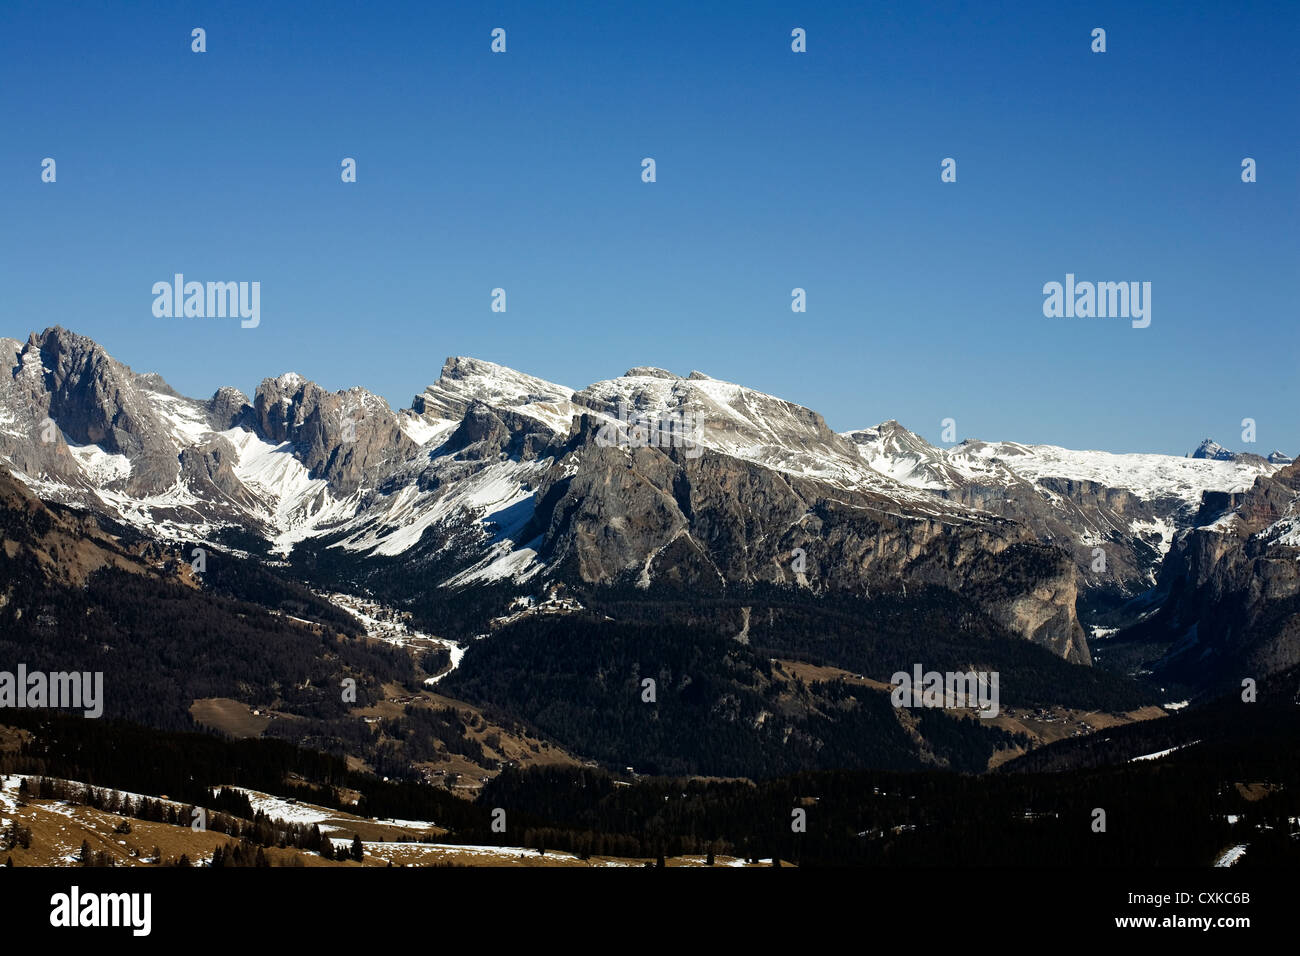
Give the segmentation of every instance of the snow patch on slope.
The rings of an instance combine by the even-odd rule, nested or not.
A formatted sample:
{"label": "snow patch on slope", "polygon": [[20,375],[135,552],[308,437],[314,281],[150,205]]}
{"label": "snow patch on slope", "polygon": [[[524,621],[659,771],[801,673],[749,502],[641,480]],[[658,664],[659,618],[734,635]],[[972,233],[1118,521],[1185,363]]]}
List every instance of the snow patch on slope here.
{"label": "snow patch on slope", "polygon": [[98,444],[76,445],[64,435],[64,439],[69,451],[73,456],[82,472],[91,483],[97,487],[114,484],[130,477],[132,468],[129,458],[122,454],[112,454],[105,452]]}
{"label": "snow patch on slope", "polygon": [[[422,491],[414,484],[409,484],[372,509],[350,536],[334,545],[349,551],[386,555],[400,554],[419,542],[427,529],[466,512],[477,516],[484,533],[491,536],[490,551],[483,563],[484,569],[516,548],[515,536],[531,517],[532,482],[539,478],[551,464],[551,459],[523,462],[508,459],[496,462],[435,491]],[[530,562],[521,558],[524,567]]]}
{"label": "snow patch on slope", "polygon": [[173,442],[182,449],[201,444],[213,431],[196,402],[154,391],[145,391],[145,396],[155,412],[168,425]]}
{"label": "snow patch on slope", "polygon": [[355,496],[340,501],[332,495],[325,480],[312,478],[307,468],[293,456],[293,445],[288,442],[274,444],[262,440],[252,433],[239,428],[233,428],[219,434],[234,446],[237,456],[234,472],[246,488],[257,497],[262,506],[261,518],[274,528],[273,551],[287,554],[294,544],[311,536],[321,528],[343,521],[355,514],[358,501]]}

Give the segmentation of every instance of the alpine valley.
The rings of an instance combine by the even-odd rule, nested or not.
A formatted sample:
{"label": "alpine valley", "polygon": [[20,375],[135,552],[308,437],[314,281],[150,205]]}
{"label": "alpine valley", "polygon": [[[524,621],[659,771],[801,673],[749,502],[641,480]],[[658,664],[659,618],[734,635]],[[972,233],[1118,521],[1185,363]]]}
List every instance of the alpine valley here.
{"label": "alpine valley", "polygon": [[[322,838],[252,830],[256,810],[286,826],[307,808],[370,853],[413,819],[435,855],[402,861],[504,862],[543,846],[555,861],[648,859],[884,863],[950,859],[955,840],[984,841],[979,862],[1157,862],[1207,865],[1240,844],[1232,862],[1295,859],[1300,806],[1300,467],[1285,455],[1232,452],[1208,439],[1189,456],[1112,453],[973,439],[940,448],[894,421],[836,434],[815,411],[736,384],[644,366],[576,390],[475,358],[449,357],[434,382],[401,410],[360,387],[332,393],[293,372],[265,379],[251,397],[228,387],[203,400],[180,395],[157,374],[136,372],[86,337],[56,327],[0,343],[0,669],[103,672],[103,721],[48,710],[0,710],[0,827],[26,825],[74,780],[206,806],[219,798],[240,840],[316,854]],[[914,669],[999,674],[1000,707],[991,719],[970,708],[893,707],[890,675]],[[1130,807],[1126,841],[1094,841],[1072,821],[1110,796]],[[18,863],[64,863],[71,850],[52,834],[45,849],[13,849]],[[695,421],[688,441],[656,440],[641,421]],[[787,821],[800,800],[825,822],[796,840]],[[16,798],[18,779],[53,788],[47,800]],[[183,852],[233,860],[219,842]],[[88,796],[76,825],[97,834]],[[116,863],[145,860],[104,841]],[[505,807],[514,824],[494,830],[492,810]]]}

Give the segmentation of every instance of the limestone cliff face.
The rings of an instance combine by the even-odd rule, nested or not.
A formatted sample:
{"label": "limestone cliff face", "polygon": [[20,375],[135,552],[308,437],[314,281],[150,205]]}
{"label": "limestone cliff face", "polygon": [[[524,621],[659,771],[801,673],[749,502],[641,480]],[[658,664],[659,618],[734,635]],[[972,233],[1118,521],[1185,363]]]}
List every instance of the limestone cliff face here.
{"label": "limestone cliff face", "polygon": [[178,472],[177,451],[160,422],[152,397],[178,398],[155,376],[138,375],[88,338],[55,327],[30,336],[25,345],[6,339],[5,358],[13,364],[0,385],[0,403],[11,422],[0,438],[0,452],[22,473],[84,487],[88,481],[67,445],[96,446],[105,454],[131,460],[134,466],[107,474],[105,482],[133,495],[158,494],[174,484]]}
{"label": "limestone cliff face", "polygon": [[1162,665],[1173,674],[1197,683],[1238,682],[1244,675],[1258,678],[1300,663],[1300,465],[1291,464],[1271,476],[1260,477],[1246,494],[1219,499],[1220,509],[1203,509],[1201,524],[1178,539],[1162,574],[1162,585],[1172,594],[1157,622],[1177,641]]}
{"label": "limestone cliff face", "polygon": [[340,495],[349,495],[364,486],[373,488],[389,471],[411,458],[419,447],[400,429],[397,418],[385,401],[358,387],[333,394],[295,374],[265,379],[256,392],[252,408],[256,431],[271,442],[292,442],[296,456],[315,478],[322,478]]}
{"label": "limestone cliff face", "polygon": [[1076,451],[1050,446],[968,440],[947,448],[935,447],[892,420],[878,426],[846,433],[867,463],[912,487],[926,489],[949,500],[1011,519],[1031,530],[1039,540],[1071,553],[1079,570],[1079,596],[1098,613],[1111,610],[1152,587],[1176,534],[1198,524],[1197,515],[1205,500],[1248,488],[1258,475],[1276,472],[1276,460],[1245,453],[1195,454],[1185,457]]}
{"label": "limestone cliff face", "polygon": [[1075,566],[1067,553],[1041,544],[1023,526],[995,516],[900,507],[898,502],[871,492],[842,488],[817,479],[792,475],[711,450],[692,458],[679,449],[601,447],[593,438],[594,420],[584,417],[563,457],[535,492],[544,554],[555,565],[571,559],[584,581],[607,582],[632,574],[643,586],[662,581],[699,589],[759,581],[792,583],[818,592],[841,591],[870,595],[935,585],[961,592],[1012,631],[1080,664],[1091,662],[1075,610],[1077,586]]}

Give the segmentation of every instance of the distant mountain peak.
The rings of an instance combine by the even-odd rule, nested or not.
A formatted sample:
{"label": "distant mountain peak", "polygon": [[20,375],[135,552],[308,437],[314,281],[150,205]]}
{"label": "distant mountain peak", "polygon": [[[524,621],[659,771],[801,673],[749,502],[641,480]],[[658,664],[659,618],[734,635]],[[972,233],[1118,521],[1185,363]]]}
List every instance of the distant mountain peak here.
{"label": "distant mountain peak", "polygon": [[1207,436],[1193,452],[1189,453],[1186,457],[1200,459],[1225,460],[1234,460],[1235,454],[1212,439]]}
{"label": "distant mountain peak", "polygon": [[1233,452],[1209,438],[1205,438],[1201,443],[1198,448],[1185,457],[1196,459],[1238,462],[1283,464],[1289,463],[1290,459],[1276,451],[1267,459],[1260,455],[1250,452]]}

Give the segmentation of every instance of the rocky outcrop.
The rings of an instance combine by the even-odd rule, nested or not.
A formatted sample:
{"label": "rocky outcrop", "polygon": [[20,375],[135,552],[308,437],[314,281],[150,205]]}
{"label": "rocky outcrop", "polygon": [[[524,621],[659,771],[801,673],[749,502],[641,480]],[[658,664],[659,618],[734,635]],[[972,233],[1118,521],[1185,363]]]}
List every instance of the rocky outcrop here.
{"label": "rocky outcrop", "polygon": [[1156,666],[1161,673],[1200,686],[1235,685],[1245,676],[1260,678],[1300,663],[1300,465],[1292,464],[1271,476],[1260,477],[1247,493],[1208,503],[1200,516],[1204,523],[1179,537],[1162,573],[1161,586],[1171,596],[1156,616],[1132,636],[1148,638],[1163,633],[1173,644]]}
{"label": "rocky outcrop", "polygon": [[487,460],[506,456],[525,461],[534,459],[555,441],[555,434],[536,420],[508,409],[495,409],[475,399],[467,408],[463,420],[446,442],[446,450],[465,460]]}
{"label": "rocky outcrop", "polygon": [[179,456],[182,476],[187,486],[204,499],[210,500],[223,497],[239,509],[252,509],[258,505],[256,499],[237,476],[233,467],[237,459],[235,449],[225,438],[215,436],[204,444],[184,449]]}
{"label": "rocky outcrop", "polygon": [[387,473],[412,458],[419,447],[399,427],[398,420],[385,401],[360,388],[331,393],[293,373],[263,380],[256,393],[252,408],[257,433],[273,443],[291,442],[294,456],[307,467],[312,477],[323,478],[338,495],[350,495],[364,486],[374,488]]}
{"label": "rocky outcrop", "polygon": [[223,431],[235,427],[252,429],[254,425],[255,415],[247,396],[241,390],[225,385],[217,390],[207,404],[207,411],[210,424],[215,431]]}
{"label": "rocky outcrop", "polygon": [[0,441],[0,452],[22,473],[84,487],[90,482],[65,445],[94,446],[108,456],[123,456],[132,466],[114,473],[106,482],[125,493],[141,496],[161,493],[174,484],[178,473],[177,449],[150,398],[155,395],[178,398],[158,377],[137,375],[90,339],[54,326],[40,334],[33,333],[20,349],[6,348],[15,364],[3,387],[0,401],[12,422]]}

